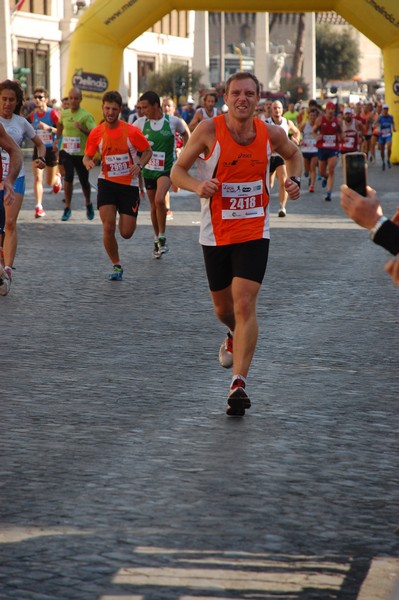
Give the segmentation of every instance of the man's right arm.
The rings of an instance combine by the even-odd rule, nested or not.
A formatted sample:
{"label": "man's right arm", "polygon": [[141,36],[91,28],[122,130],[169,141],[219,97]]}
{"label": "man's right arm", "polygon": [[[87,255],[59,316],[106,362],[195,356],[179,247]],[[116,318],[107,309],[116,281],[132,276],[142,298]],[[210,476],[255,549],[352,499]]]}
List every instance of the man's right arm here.
{"label": "man's right arm", "polygon": [[215,178],[203,181],[190,176],[189,171],[197,158],[202,154],[206,154],[213,145],[215,134],[215,127],[212,119],[201,122],[192,134],[171,171],[171,179],[174,185],[181,188],[195,193],[200,197],[210,197],[216,192],[219,186],[219,181]]}
{"label": "man's right arm", "polygon": [[359,225],[369,230],[371,239],[378,245],[382,246],[389,252],[394,255],[399,254],[399,227],[395,222],[397,212],[393,217],[394,220],[384,217],[381,205],[379,199],[375,190],[367,186],[367,198],[361,195],[344,185],[341,185],[341,205],[349,217]]}

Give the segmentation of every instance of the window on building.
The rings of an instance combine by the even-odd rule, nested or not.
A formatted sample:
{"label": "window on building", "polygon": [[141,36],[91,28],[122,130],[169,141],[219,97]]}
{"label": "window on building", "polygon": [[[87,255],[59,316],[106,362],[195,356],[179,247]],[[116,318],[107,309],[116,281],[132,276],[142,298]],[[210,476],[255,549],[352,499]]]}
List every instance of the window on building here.
{"label": "window on building", "polygon": [[20,10],[37,14],[46,15],[51,15],[51,0],[11,0],[10,4],[12,10]]}
{"label": "window on building", "polygon": [[185,38],[189,36],[189,11],[173,11],[165,16],[151,27],[150,31],[154,33],[177,36]]}
{"label": "window on building", "polygon": [[27,67],[31,70],[27,77],[28,86],[24,93],[28,98],[32,93],[33,89],[37,87],[43,87],[49,90],[49,46],[45,44],[40,44],[20,43],[18,50],[18,67]]}
{"label": "window on building", "polygon": [[155,68],[155,57],[142,57],[138,56],[137,64],[138,68],[138,88],[139,94],[146,92],[148,77],[150,73],[154,72]]}

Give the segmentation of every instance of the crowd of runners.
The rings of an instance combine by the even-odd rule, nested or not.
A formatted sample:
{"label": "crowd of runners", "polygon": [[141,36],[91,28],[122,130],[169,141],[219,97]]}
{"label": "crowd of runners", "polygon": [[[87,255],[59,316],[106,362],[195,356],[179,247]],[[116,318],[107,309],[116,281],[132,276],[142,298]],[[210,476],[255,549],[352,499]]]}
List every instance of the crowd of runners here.
{"label": "crowd of runners", "polygon": [[[142,94],[130,114],[125,111],[121,95],[117,90],[105,92],[102,99],[102,118],[99,124],[81,105],[83,99],[80,89],[71,88],[60,111],[48,105],[48,92],[42,88],[34,89],[34,108],[26,117],[20,115],[24,96],[17,81],[0,82],[0,144],[3,149],[0,176],[4,188],[0,196],[0,295],[6,295],[10,288],[17,247],[17,221],[25,190],[25,176],[19,147],[25,139],[34,144],[32,160],[36,204],[34,218],[45,219],[43,203],[43,172],[53,193],[64,191],[66,204],[60,219],[66,223],[72,216],[73,184],[76,172],[84,195],[87,220],[95,218],[88,172],[100,163],[97,191],[97,207],[103,230],[103,244],[111,265],[108,280],[123,281],[125,267],[120,255],[116,231],[125,239],[131,238],[135,232],[140,202],[148,197],[153,232],[152,257],[159,259],[170,250],[166,234],[167,219],[173,217],[168,190],[181,188],[197,194],[201,203],[200,239],[215,314],[228,330],[218,353],[220,365],[233,370],[226,411],[229,416],[243,416],[251,404],[246,388],[247,377],[257,341],[256,301],[267,266],[269,243],[270,192],[276,177],[279,185],[279,218],[287,215],[287,199],[299,199],[302,174],[309,192],[315,193],[319,181],[326,201],[331,201],[338,155],[362,149],[371,163],[377,163],[376,148],[380,153],[382,170],[389,169],[394,122],[386,103],[376,107],[370,104],[341,107],[330,101],[322,108],[314,99],[298,110],[292,103],[285,111],[281,101],[261,101],[259,81],[250,73],[240,71],[226,81],[223,106],[218,110],[216,94],[206,93],[197,109],[190,97],[186,106],[177,108],[172,98],[162,98],[151,89]],[[384,223],[381,211],[375,207],[376,222],[370,228],[392,231]],[[355,199],[349,194],[344,207],[348,214]]]}

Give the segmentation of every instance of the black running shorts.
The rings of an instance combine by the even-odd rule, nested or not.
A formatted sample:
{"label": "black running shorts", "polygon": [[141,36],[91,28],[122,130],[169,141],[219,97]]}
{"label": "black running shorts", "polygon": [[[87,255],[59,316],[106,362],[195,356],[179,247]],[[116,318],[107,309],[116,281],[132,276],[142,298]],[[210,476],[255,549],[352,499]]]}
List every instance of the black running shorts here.
{"label": "black running shorts", "polygon": [[284,159],[280,156],[278,155],[274,155],[276,156],[271,156],[270,161],[270,174],[274,173],[279,166],[283,166],[285,163]]}
{"label": "black running shorts", "polygon": [[115,205],[119,214],[125,214],[137,218],[140,201],[139,190],[138,186],[132,186],[109,181],[99,177],[98,183],[97,208],[107,205]]}
{"label": "black running shorts", "polygon": [[[45,158],[46,162],[46,166],[51,167],[57,166],[58,164],[58,158],[57,153],[51,148],[53,147],[46,147],[46,153]],[[38,157],[37,147],[35,146],[34,145],[33,151],[33,155],[32,160],[35,161]]]}
{"label": "black running shorts", "polygon": [[261,239],[235,244],[219,246],[202,246],[209,285],[210,290],[214,292],[222,290],[231,285],[233,278],[238,277],[257,282],[261,284],[265,274],[268,259],[269,245],[270,239]]}
{"label": "black running shorts", "polygon": [[89,173],[83,163],[83,155],[71,155],[64,150],[60,150],[59,155],[59,162],[64,168],[65,172],[64,181],[70,183],[72,183],[74,179],[74,170],[77,173],[81,186],[83,190],[90,190]]}
{"label": "black running shorts", "polygon": [[169,177],[170,179],[170,171],[168,172],[161,172],[158,177],[154,178],[144,178],[144,182],[145,184],[146,190],[156,190],[157,188],[157,182],[160,177]]}

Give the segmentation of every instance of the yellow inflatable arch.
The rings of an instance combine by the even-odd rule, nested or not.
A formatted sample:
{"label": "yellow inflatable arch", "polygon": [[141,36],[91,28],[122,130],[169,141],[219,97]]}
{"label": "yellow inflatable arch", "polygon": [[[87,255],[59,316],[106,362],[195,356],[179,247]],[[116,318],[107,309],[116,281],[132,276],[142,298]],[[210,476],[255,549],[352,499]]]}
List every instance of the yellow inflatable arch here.
{"label": "yellow inflatable arch", "polygon": [[[81,88],[85,99],[85,108],[99,118],[102,94],[107,90],[118,89],[124,48],[166,14],[174,10],[200,10],[238,12],[276,12],[276,0],[226,0],[158,0],[149,6],[146,0],[97,0],[81,15],[71,41],[66,87],[65,93],[73,84]],[[383,50],[386,99],[396,124],[399,129],[399,0],[315,0],[279,0],[278,12],[303,12],[336,11]],[[399,164],[399,130],[394,135],[392,154],[392,161]]]}

